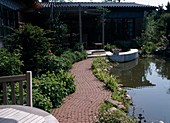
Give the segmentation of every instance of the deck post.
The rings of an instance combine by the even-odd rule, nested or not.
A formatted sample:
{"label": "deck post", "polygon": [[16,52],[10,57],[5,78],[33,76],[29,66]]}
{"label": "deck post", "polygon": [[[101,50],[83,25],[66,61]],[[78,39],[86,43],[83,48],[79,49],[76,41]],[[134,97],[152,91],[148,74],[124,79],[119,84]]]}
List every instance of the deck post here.
{"label": "deck post", "polygon": [[27,87],[27,105],[31,107],[32,107],[32,72],[31,71],[27,71],[26,73]]}

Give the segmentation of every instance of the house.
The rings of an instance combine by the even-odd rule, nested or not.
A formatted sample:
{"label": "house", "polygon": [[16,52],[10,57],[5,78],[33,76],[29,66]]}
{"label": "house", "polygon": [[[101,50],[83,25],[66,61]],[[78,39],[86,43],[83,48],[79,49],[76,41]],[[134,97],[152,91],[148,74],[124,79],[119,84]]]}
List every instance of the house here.
{"label": "house", "polygon": [[112,44],[119,43],[119,44],[124,43],[126,46],[128,41],[133,42],[129,45],[134,44],[134,38],[141,35],[143,27],[143,21],[144,17],[147,13],[152,11],[158,8],[154,6],[144,5],[135,3],[117,2],[119,3],[113,2],[42,2],[40,3],[35,0],[0,0],[0,34],[1,40],[4,35],[10,34],[13,28],[17,28],[25,23],[32,23],[33,25],[37,25],[48,30],[49,26],[49,21],[57,17],[58,16],[60,20],[68,25],[69,32],[68,37],[68,42],[72,43],[77,42],[84,43],[85,46],[89,48],[95,44],[104,44],[108,43]]}
{"label": "house", "polygon": [[34,7],[39,3],[36,3],[36,0],[0,0],[0,47],[2,47],[2,41],[3,37],[7,35],[12,33],[14,29],[21,27],[22,27],[22,24],[23,26],[25,20],[24,19],[24,12],[27,11],[32,8],[36,8]]}
{"label": "house", "polygon": [[[134,39],[139,36],[140,36],[144,25],[144,16],[145,16],[152,11],[156,10],[157,7],[153,6],[139,4],[135,3],[118,2],[43,2],[39,4],[41,7],[35,10],[33,14],[37,13],[37,15],[33,17],[37,20],[40,16],[43,21],[36,23],[38,24],[44,28],[48,28],[50,23],[46,23],[51,19],[55,19],[57,15],[58,16],[60,20],[67,24],[70,31],[69,34],[69,42],[74,42],[75,38],[76,39],[85,44],[88,48],[92,46],[94,45],[92,44],[105,44],[109,43],[111,44],[120,43],[118,44],[124,43],[125,45],[129,45],[134,44]],[[33,20],[28,19],[30,23],[31,21],[35,24]],[[126,43],[129,42],[133,42],[129,44]]]}

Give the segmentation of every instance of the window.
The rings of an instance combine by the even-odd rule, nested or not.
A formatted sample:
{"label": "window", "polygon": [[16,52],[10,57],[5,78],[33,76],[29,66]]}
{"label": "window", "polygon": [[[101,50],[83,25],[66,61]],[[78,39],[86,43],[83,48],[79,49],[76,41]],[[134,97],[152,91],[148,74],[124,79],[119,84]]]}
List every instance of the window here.
{"label": "window", "polygon": [[11,28],[16,28],[16,23],[17,21],[15,15],[16,15],[16,11],[10,9],[2,5],[0,5],[0,37],[2,37],[6,35],[11,34],[12,31]]}
{"label": "window", "polygon": [[132,39],[134,34],[133,33],[133,19],[128,19],[127,22],[128,27],[127,28],[128,38],[131,39]]}
{"label": "window", "polygon": [[134,19],[131,18],[127,19],[123,18],[121,19],[107,19],[106,26],[106,40],[109,41],[120,41],[129,40],[134,38]]}

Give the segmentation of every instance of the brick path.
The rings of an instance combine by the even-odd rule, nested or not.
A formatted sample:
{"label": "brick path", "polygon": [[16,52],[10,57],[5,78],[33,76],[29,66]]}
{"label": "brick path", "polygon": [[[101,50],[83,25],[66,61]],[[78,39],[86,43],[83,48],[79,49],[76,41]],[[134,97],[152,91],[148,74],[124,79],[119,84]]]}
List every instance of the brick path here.
{"label": "brick path", "polygon": [[64,102],[60,108],[57,108],[53,110],[52,114],[57,118],[60,123],[92,123],[95,117],[96,115],[97,117],[99,105],[106,99],[107,99],[111,97],[111,92],[107,90],[104,89],[104,84],[98,80],[97,79],[92,73],[91,68],[92,59],[87,59],[85,60],[84,60],[74,64],[72,69],[71,72],[72,74],[76,75],[75,80],[76,78],[76,92],[67,97],[64,101]]}

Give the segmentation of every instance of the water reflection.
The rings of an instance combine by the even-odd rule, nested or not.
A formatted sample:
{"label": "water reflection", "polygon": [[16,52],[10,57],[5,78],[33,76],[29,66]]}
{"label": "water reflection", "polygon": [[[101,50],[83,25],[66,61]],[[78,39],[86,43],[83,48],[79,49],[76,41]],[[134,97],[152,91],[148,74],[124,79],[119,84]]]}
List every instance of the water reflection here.
{"label": "water reflection", "polygon": [[141,59],[139,63],[137,58],[136,60],[135,60],[128,62],[124,63],[120,63],[115,67],[111,70],[111,74],[112,74],[116,75],[121,82],[122,83],[127,87],[135,88],[144,87],[151,87],[156,85],[154,84],[153,84],[148,80],[146,78],[146,73],[151,72],[150,67],[149,69],[149,65],[148,63],[144,61],[145,62],[141,62]]}
{"label": "water reflection", "polygon": [[170,79],[170,60],[168,59],[165,60],[165,59],[160,60],[156,59],[155,60],[155,64],[157,72],[162,78],[162,79],[167,78],[169,81]]}
{"label": "water reflection", "polygon": [[169,118],[170,112],[170,60],[165,59],[151,58],[145,58],[141,59],[138,59],[138,61],[133,61],[129,63],[121,63],[119,64],[111,70],[111,73],[117,76],[121,83],[125,85],[127,88],[128,93],[132,96],[132,100],[136,106],[135,107],[135,111],[132,109],[129,110],[132,115],[134,112],[137,117],[140,113],[141,114],[146,118],[147,122],[148,123],[159,121],[163,121],[166,123],[170,123],[170,116]]}

